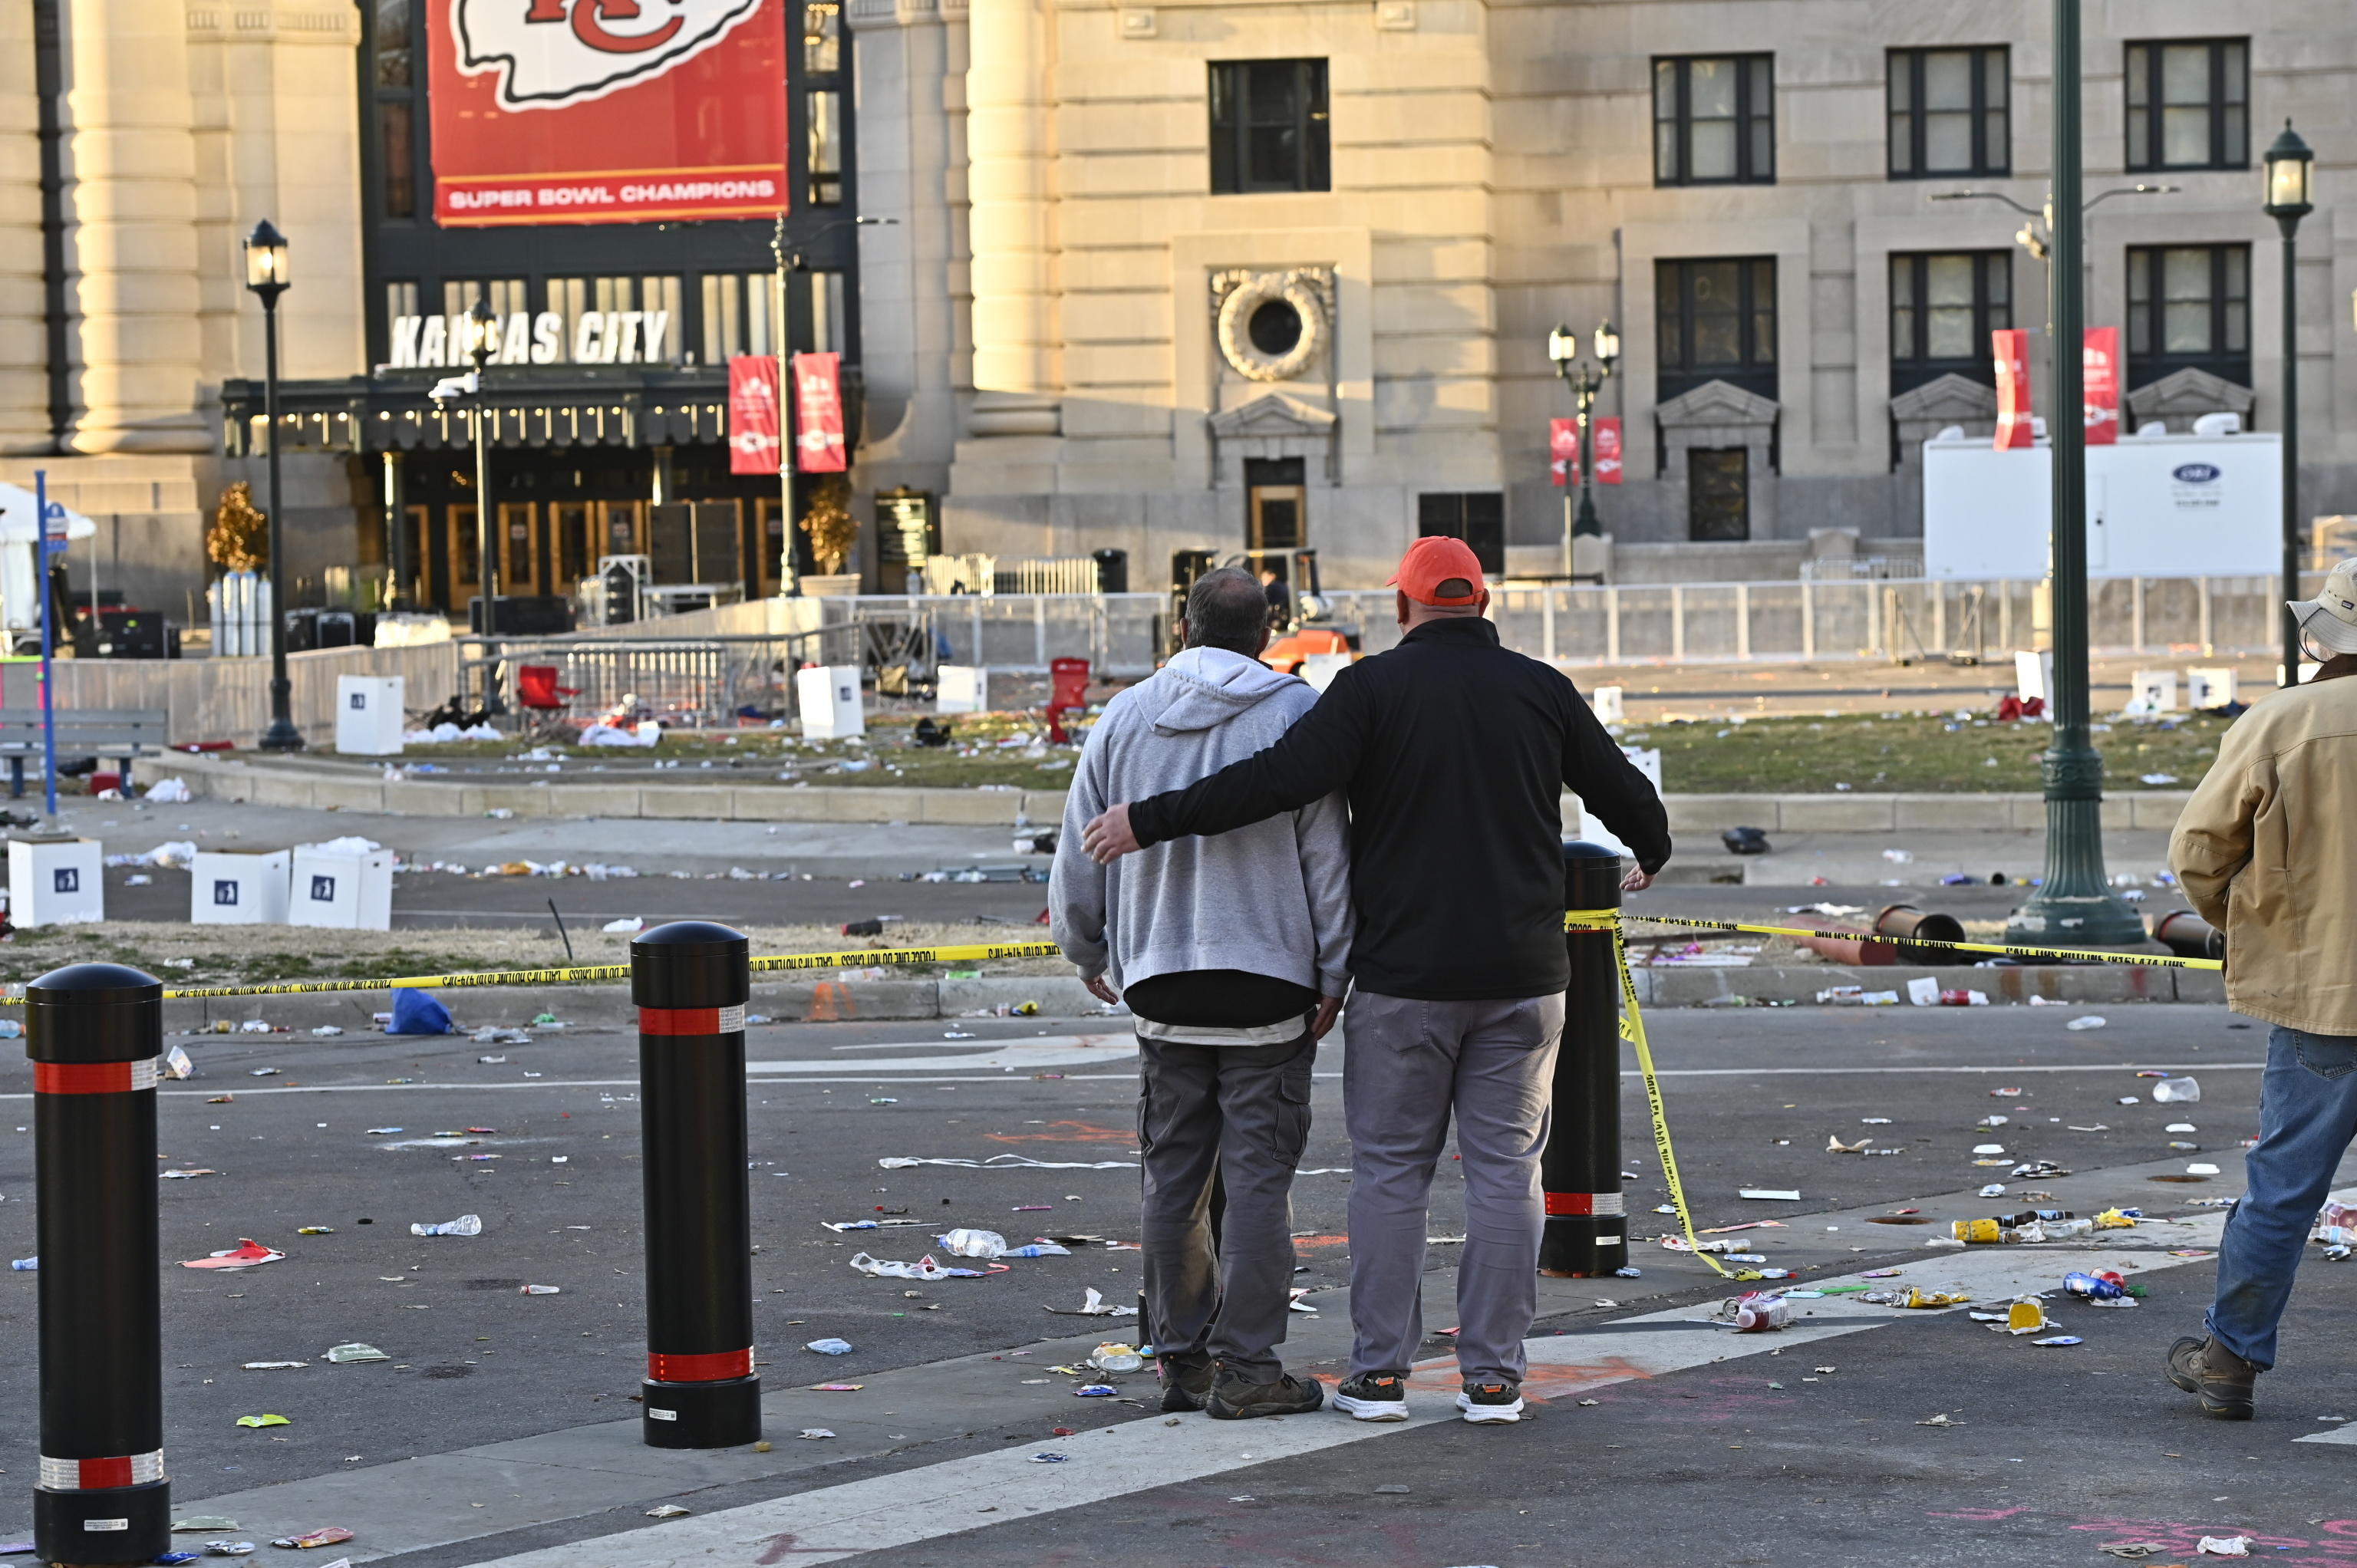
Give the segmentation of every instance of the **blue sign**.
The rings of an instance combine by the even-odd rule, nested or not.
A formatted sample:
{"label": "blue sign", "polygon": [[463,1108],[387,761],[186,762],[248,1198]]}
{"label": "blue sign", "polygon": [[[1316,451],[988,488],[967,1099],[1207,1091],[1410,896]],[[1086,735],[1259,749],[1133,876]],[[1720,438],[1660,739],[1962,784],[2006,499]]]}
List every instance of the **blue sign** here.
{"label": "blue sign", "polygon": [[53,891],[59,894],[70,894],[79,892],[79,868],[63,867],[53,869]]}
{"label": "blue sign", "polygon": [[231,907],[238,905],[239,885],[235,880],[216,880],[213,885],[213,900],[216,906]]}
{"label": "blue sign", "polygon": [[2217,481],[2222,476],[2222,470],[2214,465],[2196,462],[2180,465],[2173,470],[2173,478],[2179,482],[2189,484],[2204,484]]}
{"label": "blue sign", "polygon": [[336,896],[336,878],[331,875],[314,875],[311,880],[310,898],[316,902],[333,902]]}

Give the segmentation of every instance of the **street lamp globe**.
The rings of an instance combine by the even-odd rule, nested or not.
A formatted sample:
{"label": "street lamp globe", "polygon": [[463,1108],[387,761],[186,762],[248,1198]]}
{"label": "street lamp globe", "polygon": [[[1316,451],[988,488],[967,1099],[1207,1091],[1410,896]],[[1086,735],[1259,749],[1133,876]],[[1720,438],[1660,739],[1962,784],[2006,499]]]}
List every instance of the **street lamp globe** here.
{"label": "street lamp globe", "polygon": [[496,353],[498,340],[498,318],[491,310],[486,296],[480,294],[468,312],[468,353],[479,371]]}
{"label": "street lamp globe", "polygon": [[1610,321],[1607,319],[1599,323],[1593,338],[1595,355],[1609,373],[1620,356],[1620,336]]}
{"label": "street lamp globe", "polygon": [[288,242],[267,220],[258,222],[243,242],[246,273],[245,286],[268,300],[290,285]]}
{"label": "street lamp globe", "polygon": [[1549,358],[1556,367],[1559,373],[1578,358],[1580,350],[1577,335],[1566,326],[1559,326],[1551,332],[1548,346]]}
{"label": "street lamp globe", "polygon": [[2285,128],[2264,155],[2265,188],[2264,211],[2282,222],[2296,222],[2312,209],[2309,183],[2314,154],[2287,119]]}

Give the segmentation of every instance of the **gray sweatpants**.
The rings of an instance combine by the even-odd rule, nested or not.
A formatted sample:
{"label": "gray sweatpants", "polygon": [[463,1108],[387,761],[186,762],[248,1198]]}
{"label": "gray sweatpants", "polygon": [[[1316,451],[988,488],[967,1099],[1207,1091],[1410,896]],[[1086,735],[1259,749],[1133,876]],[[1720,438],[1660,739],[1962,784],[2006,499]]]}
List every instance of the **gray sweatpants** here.
{"label": "gray sweatpants", "polygon": [[[1245,1381],[1276,1382],[1283,1370],[1275,1348],[1286,1339],[1294,1256],[1289,1188],[1309,1129],[1315,1041],[1306,1034],[1293,1042],[1262,1047],[1213,1047],[1141,1039],[1140,1147],[1142,1151],[1144,1281],[1153,1343],[1160,1355],[1207,1351]],[[1215,1260],[1209,1211],[1216,1173],[1223,1187],[1224,1208]]]}
{"label": "gray sweatpants", "polygon": [[1353,1151],[1349,1217],[1351,1263],[1352,1373],[1408,1369],[1423,1339],[1421,1300],[1430,1187],[1454,1113],[1468,1219],[1458,1273],[1457,1353],[1461,1375],[1474,1380],[1521,1380],[1526,1369],[1523,1343],[1536,1312],[1536,1259],[1544,1217],[1539,1163],[1549,1128],[1551,1073],[1566,1013],[1562,993],[1517,1000],[1426,1002],[1359,992],[1350,1001],[1346,1018],[1345,1118]]}

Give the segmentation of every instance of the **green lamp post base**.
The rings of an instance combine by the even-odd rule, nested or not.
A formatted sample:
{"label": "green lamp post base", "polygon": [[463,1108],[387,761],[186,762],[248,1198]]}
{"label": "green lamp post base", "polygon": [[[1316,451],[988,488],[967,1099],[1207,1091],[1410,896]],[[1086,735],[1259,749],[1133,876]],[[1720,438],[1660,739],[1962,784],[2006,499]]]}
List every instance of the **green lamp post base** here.
{"label": "green lamp post base", "polygon": [[2092,746],[2068,750],[2050,748],[2041,762],[2047,807],[2047,849],[2042,884],[2008,919],[2004,939],[2008,944],[2061,948],[2115,949],[2142,946],[2149,940],[2142,919],[2111,890],[2104,867],[2101,839],[2102,757]]}

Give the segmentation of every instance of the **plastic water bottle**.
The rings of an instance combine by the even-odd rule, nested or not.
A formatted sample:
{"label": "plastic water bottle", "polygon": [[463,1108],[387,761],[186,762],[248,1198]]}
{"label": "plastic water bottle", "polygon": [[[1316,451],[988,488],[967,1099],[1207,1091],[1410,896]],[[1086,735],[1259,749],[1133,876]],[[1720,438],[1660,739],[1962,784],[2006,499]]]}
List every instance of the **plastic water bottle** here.
{"label": "plastic water bottle", "polygon": [[2080,1272],[2072,1272],[2065,1276],[2064,1288],[2069,1294],[2094,1300],[2109,1300],[2120,1298],[2126,1294],[2124,1283],[2115,1274],[2091,1274]]}

